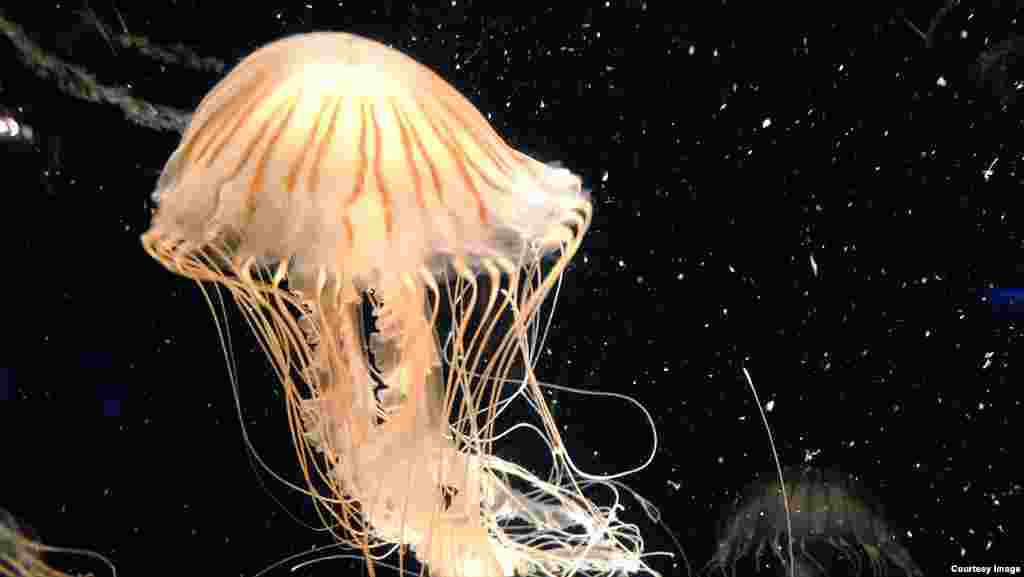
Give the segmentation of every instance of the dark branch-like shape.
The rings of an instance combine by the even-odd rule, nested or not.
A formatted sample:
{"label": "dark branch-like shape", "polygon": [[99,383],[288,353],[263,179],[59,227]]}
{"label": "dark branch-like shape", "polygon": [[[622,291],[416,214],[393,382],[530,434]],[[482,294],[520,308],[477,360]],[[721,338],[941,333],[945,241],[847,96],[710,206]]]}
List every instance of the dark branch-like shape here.
{"label": "dark branch-like shape", "polygon": [[113,39],[122,47],[128,49],[133,49],[156,61],[167,64],[178,65],[193,70],[222,74],[227,68],[226,64],[218,59],[210,57],[202,57],[181,43],[169,46],[161,46],[153,43],[147,38],[130,34],[114,35]]}
{"label": "dark branch-like shape", "polygon": [[[8,39],[14,47],[20,60],[39,78],[54,81],[59,89],[70,96],[90,102],[112,105],[119,107],[129,121],[154,130],[182,132],[187,127],[191,114],[174,108],[150,103],[134,96],[129,88],[100,84],[94,75],[81,67],[65,62],[56,56],[46,52],[29,37],[20,26],[9,20],[0,11],[0,33]],[[158,60],[166,61],[165,56],[182,56],[172,62],[202,69],[207,66],[220,65],[213,70],[223,70],[223,65],[212,59],[203,59],[188,51],[163,49],[154,45],[144,38],[126,35],[117,38],[120,44],[137,48],[145,54]]]}

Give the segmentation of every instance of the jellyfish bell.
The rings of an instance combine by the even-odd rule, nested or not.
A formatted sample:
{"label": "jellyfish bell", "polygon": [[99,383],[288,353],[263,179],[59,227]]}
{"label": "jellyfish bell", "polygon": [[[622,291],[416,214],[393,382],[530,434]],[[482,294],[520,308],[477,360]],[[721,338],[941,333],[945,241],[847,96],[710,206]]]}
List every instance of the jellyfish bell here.
{"label": "jellyfish bell", "polygon": [[[579,471],[570,462],[533,370],[532,336],[542,304],[578,248],[590,222],[592,206],[577,176],[563,168],[546,165],[508,146],[470,102],[432,71],[396,50],[349,33],[311,33],[275,41],[247,57],[203,99],[159,179],[154,194],[158,207],[142,242],[148,253],[175,274],[227,287],[250,322],[285,389],[299,460],[313,496],[340,540],[371,555],[377,545],[407,544],[434,575],[455,577],[647,570],[635,526],[619,521],[615,507],[599,507],[583,494]],[[552,452],[553,471],[544,479],[495,455],[496,423],[504,406],[495,390],[512,379],[544,424],[536,429]],[[372,333],[362,323],[364,302],[374,311]],[[439,340],[442,324],[450,334]]]}
{"label": "jellyfish bell", "polygon": [[905,547],[900,544],[884,515],[881,505],[856,478],[835,470],[798,467],[782,472],[783,486],[775,472],[751,483],[734,505],[727,508],[714,556],[705,569],[705,574],[734,576],[747,574],[788,576],[871,575],[903,575],[910,577],[923,575]]}
{"label": "jellyfish bell", "polygon": [[152,222],[150,238],[172,238],[203,244],[232,232],[242,243],[233,251],[236,259],[292,260],[289,280],[313,283],[320,272],[367,288],[401,274],[414,273],[436,255],[512,265],[524,248],[552,249],[582,232],[591,208],[576,176],[563,169],[549,167],[508,147],[467,99],[430,70],[401,53],[370,40],[344,33],[315,33],[286,38],[259,49],[244,60],[205,97],[156,186],[160,210]]}

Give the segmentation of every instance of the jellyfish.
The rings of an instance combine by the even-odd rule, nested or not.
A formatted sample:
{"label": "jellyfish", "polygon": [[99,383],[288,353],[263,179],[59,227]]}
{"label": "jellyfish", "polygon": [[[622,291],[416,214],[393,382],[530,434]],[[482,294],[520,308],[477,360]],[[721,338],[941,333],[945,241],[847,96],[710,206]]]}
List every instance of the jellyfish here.
{"label": "jellyfish", "polygon": [[970,74],[978,87],[990,89],[992,94],[999,102],[1001,106],[1013,105],[1019,92],[1024,84],[1024,73],[1018,63],[1024,55],[1024,35],[1014,34],[991,46],[979,54],[975,62],[970,69]]}
{"label": "jellyfish", "polygon": [[0,507],[0,577],[69,577],[68,573],[62,572],[42,559],[44,554],[57,554],[74,555],[91,558],[104,564],[112,576],[116,577],[116,569],[110,560],[96,552],[80,549],[56,547],[43,544],[34,535],[30,528],[22,524],[9,512]]}
{"label": "jellyfish", "polygon": [[[621,521],[617,502],[599,507],[590,495],[602,485],[617,495],[617,484],[585,475],[572,464],[534,371],[542,305],[565,271],[591,222],[592,206],[578,176],[559,166],[544,164],[510,147],[469,101],[434,72],[404,54],[372,40],[346,33],[309,33],[276,40],[246,57],[204,97],[156,184],[154,216],[141,242],[148,253],[173,273],[229,291],[260,342],[282,386],[300,466],[321,517],[340,542],[362,551],[370,562],[396,547],[401,560],[410,550],[434,577],[451,577],[649,572],[635,526]],[[545,478],[495,454],[504,434],[496,425],[513,398],[526,400],[543,424],[534,428],[550,451],[551,470]]]}
{"label": "jellyfish", "polygon": [[[882,509],[853,477],[833,470],[801,467],[784,471],[785,493],[774,473],[765,480],[752,483],[745,495],[726,515],[713,558],[706,567],[707,574],[736,576],[738,568],[751,570],[751,575],[774,571],[779,576],[822,577],[840,575],[901,575],[917,577],[923,574],[884,518]],[[788,500],[788,508],[783,501],[783,493]]]}

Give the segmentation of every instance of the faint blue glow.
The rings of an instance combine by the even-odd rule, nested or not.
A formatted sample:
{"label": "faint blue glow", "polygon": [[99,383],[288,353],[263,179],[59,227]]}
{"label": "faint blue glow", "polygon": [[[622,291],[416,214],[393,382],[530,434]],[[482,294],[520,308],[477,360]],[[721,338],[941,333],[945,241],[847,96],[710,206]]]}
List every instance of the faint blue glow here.
{"label": "faint blue glow", "polygon": [[103,413],[105,417],[113,417],[121,415],[121,401],[118,399],[105,399],[103,402]]}
{"label": "faint blue glow", "polygon": [[994,288],[988,290],[985,296],[992,308],[993,314],[1001,317],[1020,318],[1024,318],[1024,288]]}
{"label": "faint blue glow", "polygon": [[14,393],[13,389],[14,379],[13,370],[9,368],[0,368],[0,401],[12,400]]}

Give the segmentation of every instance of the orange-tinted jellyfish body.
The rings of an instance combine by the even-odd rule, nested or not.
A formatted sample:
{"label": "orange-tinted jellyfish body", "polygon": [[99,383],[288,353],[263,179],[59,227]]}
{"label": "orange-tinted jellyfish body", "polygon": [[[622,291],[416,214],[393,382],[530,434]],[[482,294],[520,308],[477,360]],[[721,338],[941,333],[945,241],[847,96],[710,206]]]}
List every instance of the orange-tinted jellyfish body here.
{"label": "orange-tinted jellyfish body", "polygon": [[[142,244],[153,257],[176,274],[227,287],[250,322],[284,387],[299,458],[313,494],[339,539],[373,556],[376,547],[389,544],[409,545],[435,577],[647,571],[636,529],[616,519],[615,507],[599,507],[584,496],[532,368],[531,336],[541,305],[577,250],[590,223],[592,207],[578,177],[565,169],[546,165],[509,147],[472,104],[435,73],[398,51],[371,40],[345,33],[310,33],[277,40],[248,56],[204,98],[159,179],[154,196],[158,206]],[[555,467],[545,479],[494,455],[495,422],[502,409],[496,390],[511,379],[538,412]],[[361,311],[367,302],[374,312],[374,331],[367,334]]]}
{"label": "orange-tinted jellyfish body", "polygon": [[113,577],[117,575],[116,569],[110,560],[96,552],[83,549],[57,547],[41,543],[30,529],[17,521],[14,516],[4,509],[0,509],[0,577],[69,577],[78,573],[62,571],[43,558],[47,555],[55,555],[89,561],[94,565],[101,566]]}

